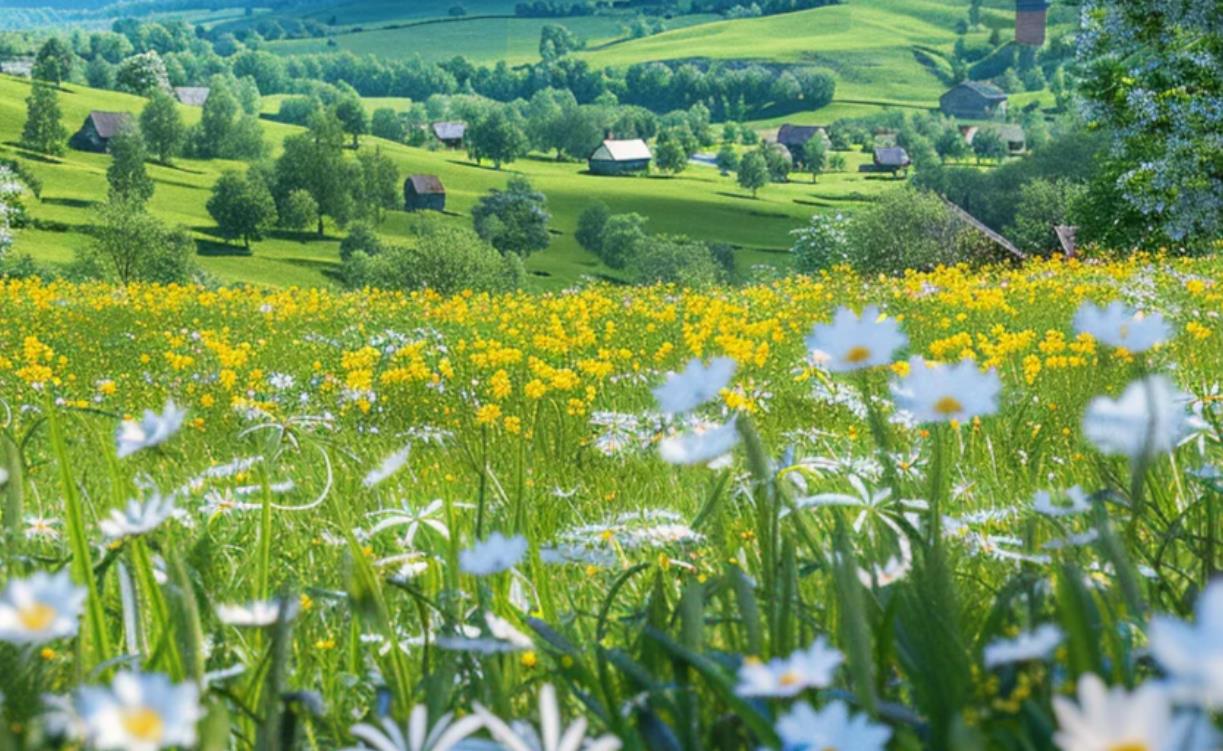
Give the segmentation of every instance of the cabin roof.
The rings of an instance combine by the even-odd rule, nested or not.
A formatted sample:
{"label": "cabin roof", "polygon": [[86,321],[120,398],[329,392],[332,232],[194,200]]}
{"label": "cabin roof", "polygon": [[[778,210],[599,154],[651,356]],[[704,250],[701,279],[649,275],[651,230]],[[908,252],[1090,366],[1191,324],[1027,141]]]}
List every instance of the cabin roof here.
{"label": "cabin roof", "polygon": [[174,93],[179,102],[185,105],[196,106],[203,106],[208,98],[210,91],[210,87],[174,87]]}
{"label": "cabin roof", "polygon": [[456,140],[464,138],[467,126],[465,122],[451,121],[433,123],[432,128],[436,137],[441,140]]}
{"label": "cabin roof", "polygon": [[824,128],[817,126],[808,126],[786,123],[781,126],[777,135],[777,142],[789,146],[803,146],[817,134],[824,133]]}
{"label": "cabin roof", "polygon": [[1007,99],[1007,94],[995,85],[987,81],[978,81],[966,80],[951,89],[948,93],[957,89],[964,88],[990,101],[1003,101]]}
{"label": "cabin roof", "polygon": [[894,166],[898,167],[910,164],[910,159],[905,149],[900,147],[879,147],[874,149],[874,159],[876,164],[884,166]]}
{"label": "cabin roof", "polygon": [[601,146],[589,157],[593,160],[627,161],[648,160],[652,158],[652,154],[647,144],[642,139],[620,140],[609,140],[603,140]]}
{"label": "cabin roof", "polygon": [[101,138],[108,139],[113,137],[125,129],[133,125],[133,119],[129,113],[123,112],[92,111],[88,118],[93,124],[95,130]]}
{"label": "cabin roof", "polygon": [[408,182],[417,194],[445,194],[445,189],[439,178],[434,175],[418,174],[409,176]]}

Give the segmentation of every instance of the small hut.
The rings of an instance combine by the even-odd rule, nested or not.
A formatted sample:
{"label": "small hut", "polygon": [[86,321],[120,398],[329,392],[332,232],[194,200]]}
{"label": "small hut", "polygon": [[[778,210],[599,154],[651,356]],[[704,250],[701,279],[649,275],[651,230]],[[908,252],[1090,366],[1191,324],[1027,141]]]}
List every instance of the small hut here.
{"label": "small hut", "polygon": [[911,164],[911,160],[905,149],[901,147],[876,147],[874,151],[874,165],[875,171],[890,172],[895,176],[897,173],[906,171]]}
{"label": "small hut", "polygon": [[777,135],[776,142],[786,147],[792,156],[798,163],[803,163],[805,159],[804,149],[807,143],[814,137],[820,137],[826,149],[831,147],[831,142],[824,128],[817,126],[805,126],[786,123],[781,126]]}
{"label": "small hut", "polygon": [[991,83],[980,81],[964,81],[944,93],[940,98],[940,108],[943,113],[955,117],[973,119],[989,119],[1005,117],[1007,110],[1007,94]]}
{"label": "small hut", "polygon": [[174,94],[177,100],[184,105],[202,107],[208,99],[210,92],[210,87],[174,87]]}
{"label": "small hut", "polygon": [[434,136],[444,145],[448,148],[459,149],[464,146],[464,139],[467,126],[464,122],[451,121],[449,122],[436,122],[431,125]]}
{"label": "small hut", "polygon": [[85,120],[81,128],[71,137],[69,144],[73,149],[102,153],[108,150],[110,139],[127,129],[135,127],[135,119],[127,112],[117,112],[92,111]]}
{"label": "small hut", "polygon": [[432,210],[440,212],[445,210],[446,191],[439,178],[433,175],[411,175],[404,183],[405,210],[409,211]]}
{"label": "small hut", "polygon": [[594,174],[605,175],[619,175],[647,171],[652,158],[652,153],[646,143],[641,139],[623,140],[604,140],[588,159],[589,171]]}
{"label": "small hut", "polygon": [[34,64],[34,58],[30,57],[17,57],[0,61],[0,73],[20,77],[31,78]]}

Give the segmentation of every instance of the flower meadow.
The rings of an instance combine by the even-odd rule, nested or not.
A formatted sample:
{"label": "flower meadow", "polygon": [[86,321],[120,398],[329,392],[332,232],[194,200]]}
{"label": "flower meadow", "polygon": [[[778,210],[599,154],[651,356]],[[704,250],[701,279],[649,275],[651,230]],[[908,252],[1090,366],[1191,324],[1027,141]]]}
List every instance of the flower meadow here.
{"label": "flower meadow", "polygon": [[0,600],[0,748],[609,751],[715,749],[1064,749],[1068,751],[1218,750],[1223,708],[1223,613],[1220,427],[1223,289],[1217,261],[1137,256],[861,278],[844,269],[752,287],[707,289],[586,287],[558,294],[458,295],[0,281],[0,484],[4,538]]}

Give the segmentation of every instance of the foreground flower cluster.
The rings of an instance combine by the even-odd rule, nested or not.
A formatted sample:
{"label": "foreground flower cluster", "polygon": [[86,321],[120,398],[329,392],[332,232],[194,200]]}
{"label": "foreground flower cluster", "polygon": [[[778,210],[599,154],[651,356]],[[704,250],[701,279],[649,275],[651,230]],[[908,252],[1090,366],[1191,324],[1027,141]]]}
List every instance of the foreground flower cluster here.
{"label": "foreground flower cluster", "polygon": [[5,534],[0,619],[0,687],[7,737],[27,748],[159,749],[176,747],[531,750],[760,748],[857,750],[914,748],[1217,749],[1223,700],[1222,532],[1217,317],[1223,304],[1210,263],[1137,260],[1114,264],[1044,263],[977,273],[958,268],[891,281],[836,274],[745,290],[591,289],[553,296],[457,297],[86,286],[14,282],[0,286],[0,486]]}

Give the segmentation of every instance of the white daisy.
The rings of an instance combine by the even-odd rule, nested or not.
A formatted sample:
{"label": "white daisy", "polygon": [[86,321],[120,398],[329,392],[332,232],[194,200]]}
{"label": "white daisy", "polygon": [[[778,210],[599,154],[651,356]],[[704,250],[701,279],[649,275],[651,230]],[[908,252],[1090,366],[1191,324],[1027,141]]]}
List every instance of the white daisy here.
{"label": "white daisy", "polygon": [[190,747],[196,743],[196,725],[203,715],[197,686],[192,683],[173,684],[166,676],[158,674],[142,674],[124,671],[117,674],[109,687],[85,687],[78,692],[76,700],[77,710],[84,724],[89,747],[106,751],[152,751],[177,746]]}
{"label": "white daisy", "polygon": [[33,540],[54,541],[59,539],[61,535],[59,528],[61,522],[59,519],[35,516],[28,516],[24,519],[25,524],[24,535],[27,540]]}
{"label": "white daisy", "polygon": [[984,661],[987,668],[991,668],[1005,664],[1047,659],[1064,638],[1061,630],[1053,624],[1043,624],[1031,631],[1022,633],[1013,639],[1000,639],[992,642],[984,649]]}
{"label": "white daisy", "polygon": [[736,446],[740,438],[735,421],[733,418],[726,423],[700,432],[693,430],[663,439],[659,445],[659,452],[663,460],[671,464],[690,465],[710,462],[728,454]]}
{"label": "white daisy", "polygon": [[363,480],[363,484],[367,489],[379,484],[396,473],[406,464],[410,454],[410,443],[383,459],[379,466],[368,472]]}
{"label": "white daisy", "polygon": [[822,688],[831,684],[836,670],[843,661],[843,656],[838,650],[831,648],[823,637],[819,637],[808,649],[794,652],[786,658],[775,658],[767,663],[747,660],[739,670],[739,683],[735,692],[741,696],[791,697],[809,688]]}
{"label": "white daisy", "polygon": [[486,576],[503,572],[518,564],[527,551],[528,543],[524,536],[518,535],[507,538],[499,532],[494,532],[491,536],[460,553],[460,567],[463,572],[478,576]]}
{"label": "white daisy", "polygon": [[124,509],[112,509],[108,517],[99,521],[99,527],[108,541],[115,541],[130,537],[143,535],[154,530],[176,513],[174,498],[170,496],[163,496],[154,490],[153,495],[143,503],[132,498]]}
{"label": "white daisy", "polygon": [[865,308],[860,317],[844,306],[837,311],[831,324],[817,324],[805,341],[817,363],[831,372],[846,372],[889,364],[896,351],[907,345],[907,337],[902,333],[896,320],[882,318],[878,308],[872,305]]}
{"label": "white daisy", "polygon": [[1153,617],[1149,631],[1150,650],[1163,669],[1171,676],[1178,695],[1213,711],[1223,709],[1223,580],[1215,580],[1200,594],[1196,607],[1196,622],[1191,624],[1170,616],[1160,615]]}
{"label": "white daisy", "polygon": [[168,401],[160,415],[150,410],[145,410],[141,421],[126,420],[121,423],[116,433],[117,454],[119,458],[124,458],[140,450],[156,446],[165,442],[180,430],[187,411],[178,408],[173,401]]}
{"label": "white daisy", "polygon": [[422,508],[414,509],[405,500],[400,502],[400,508],[386,509],[370,512],[369,517],[384,517],[368,531],[371,536],[387,529],[401,526],[405,527],[401,541],[404,546],[412,546],[417,535],[422,528],[431,529],[446,540],[450,540],[450,532],[446,523],[440,518],[445,506],[442,500],[436,498]]}
{"label": "white daisy", "polygon": [[1053,706],[1059,728],[1054,737],[1055,743],[1065,751],[1192,751],[1186,742],[1193,724],[1174,716],[1168,693],[1161,687],[1149,681],[1131,692],[1122,687],[1107,688],[1099,676],[1085,673],[1078,681],[1078,704],[1063,696],[1053,697]]}
{"label": "white daisy", "polygon": [[53,575],[40,571],[27,578],[10,580],[0,598],[0,640],[17,644],[36,644],[77,634],[79,616],[87,596],[86,589],[74,585],[67,570]]}
{"label": "white daisy", "polygon": [[851,715],[846,703],[835,700],[816,712],[807,702],[798,703],[779,719],[775,727],[785,749],[801,749],[811,751],[883,751],[892,731],[884,725],[872,723],[866,715]]}
{"label": "white daisy", "polygon": [[1054,518],[1083,514],[1091,510],[1091,504],[1086,494],[1080,486],[1076,485],[1068,489],[1064,493],[1069,502],[1068,504],[1056,503],[1050,493],[1046,491],[1038,491],[1033,497],[1033,510],[1042,515]]}
{"label": "white daisy", "polygon": [[892,388],[897,407],[911,414],[918,423],[956,421],[965,422],[975,417],[993,414],[997,409],[997,399],[1001,386],[997,372],[992,369],[983,373],[972,360],[964,360],[953,366],[927,364],[920,358],[915,357],[910,360],[910,373]]}
{"label": "white daisy", "polygon": [[447,751],[458,747],[462,741],[483,727],[483,720],[477,715],[468,715],[455,722],[451,713],[444,714],[430,729],[428,722],[427,707],[416,704],[411,713],[406,727],[403,731],[391,718],[383,718],[378,726],[366,723],[357,724],[350,728],[350,733],[363,744],[349,748],[344,751],[365,751],[369,749],[376,751]]}
{"label": "white daisy", "polygon": [[1167,378],[1161,375],[1154,375],[1131,383],[1117,400],[1099,396],[1089,404],[1084,417],[1083,430],[1086,437],[1102,452],[1109,455],[1128,457],[1132,461],[1148,460],[1171,451],[1190,432],[1190,423],[1185,407],[1189,400],[1187,395],[1177,390]]}
{"label": "white daisy", "polygon": [[1142,352],[1167,340],[1170,334],[1170,327],[1159,313],[1146,315],[1128,308],[1119,301],[1114,301],[1106,308],[1100,308],[1090,302],[1084,302],[1075,315],[1074,324],[1076,332],[1089,334],[1098,341],[1109,346],[1120,348],[1136,353]]}
{"label": "white daisy", "polygon": [[688,412],[705,403],[715,399],[732,378],[736,368],[735,362],[728,357],[715,358],[707,367],[698,359],[692,359],[682,373],[669,373],[666,382],[652,391],[664,414],[680,414]]}
{"label": "white daisy", "polygon": [[271,600],[257,600],[243,605],[229,604],[221,604],[216,607],[217,616],[223,624],[239,627],[266,627],[277,623],[281,617],[282,609],[284,619],[289,622],[296,617],[299,607],[299,601],[292,599],[273,599]]}
{"label": "white daisy", "polygon": [[566,727],[562,727],[559,708],[554,687],[550,684],[543,684],[539,694],[540,725],[538,729],[525,722],[517,723],[512,727],[479,704],[475,704],[474,709],[494,739],[509,751],[619,751],[622,742],[611,734],[592,740],[586,740],[587,720],[581,716]]}

